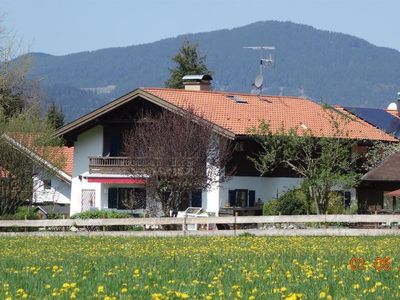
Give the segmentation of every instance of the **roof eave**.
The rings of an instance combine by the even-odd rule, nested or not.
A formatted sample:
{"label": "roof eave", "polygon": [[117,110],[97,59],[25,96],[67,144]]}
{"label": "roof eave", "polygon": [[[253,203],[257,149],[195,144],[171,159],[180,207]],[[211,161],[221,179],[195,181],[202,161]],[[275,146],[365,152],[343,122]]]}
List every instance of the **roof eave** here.
{"label": "roof eave", "polygon": [[[61,128],[56,132],[56,136],[62,136],[67,134],[85,125],[99,117],[100,117],[114,109],[119,107],[127,103],[137,97],[141,97],[163,108],[173,112],[179,113],[183,113],[185,110],[173,104],[142,89],[138,88],[131,92],[85,115],[66,125]],[[235,139],[235,134],[231,131],[207,120],[211,124],[214,132],[230,139]]]}

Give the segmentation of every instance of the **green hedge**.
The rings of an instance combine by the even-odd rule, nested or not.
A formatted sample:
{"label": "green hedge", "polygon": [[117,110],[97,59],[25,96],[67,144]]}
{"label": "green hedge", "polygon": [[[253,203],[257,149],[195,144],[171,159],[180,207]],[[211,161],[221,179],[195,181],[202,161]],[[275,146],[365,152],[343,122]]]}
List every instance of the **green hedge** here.
{"label": "green hedge", "polygon": [[90,210],[85,212],[74,214],[76,215],[71,216],[71,219],[99,219],[118,218],[128,218],[133,217],[128,213],[124,213],[118,212],[111,210]]}

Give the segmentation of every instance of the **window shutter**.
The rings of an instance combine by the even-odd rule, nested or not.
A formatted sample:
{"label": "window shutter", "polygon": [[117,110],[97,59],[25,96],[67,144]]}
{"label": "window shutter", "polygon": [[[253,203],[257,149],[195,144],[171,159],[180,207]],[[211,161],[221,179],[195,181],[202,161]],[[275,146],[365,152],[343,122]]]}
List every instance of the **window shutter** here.
{"label": "window shutter", "polygon": [[254,190],[250,190],[249,193],[249,207],[254,207],[255,203],[255,192]]}
{"label": "window shutter", "polygon": [[192,191],[191,198],[191,206],[194,207],[202,207],[202,191],[200,190],[195,190],[197,191]]}
{"label": "window shutter", "polygon": [[117,188],[109,188],[108,191],[108,208],[117,208],[118,198],[118,192]]}
{"label": "window shutter", "polygon": [[236,205],[236,191],[234,190],[229,190],[229,203],[231,207],[235,207]]}

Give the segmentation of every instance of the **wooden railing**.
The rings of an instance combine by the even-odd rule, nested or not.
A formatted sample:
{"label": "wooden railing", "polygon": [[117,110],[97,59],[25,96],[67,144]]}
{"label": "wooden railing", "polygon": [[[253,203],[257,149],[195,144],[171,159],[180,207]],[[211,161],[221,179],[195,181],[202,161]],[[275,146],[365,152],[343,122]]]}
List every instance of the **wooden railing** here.
{"label": "wooden railing", "polygon": [[129,167],[135,166],[136,167],[148,167],[149,163],[156,164],[163,164],[163,165],[175,168],[182,168],[186,169],[190,168],[193,161],[188,158],[186,162],[182,162],[182,160],[173,158],[167,161],[166,160],[160,161],[156,159],[151,159],[151,162],[147,159],[142,157],[134,158],[134,159],[127,157],[109,157],[93,156],[89,156],[89,173],[120,173],[126,171],[128,171]]}
{"label": "wooden railing", "polygon": [[[101,233],[115,235],[236,235],[242,233],[251,233],[257,235],[316,235],[347,235],[351,236],[364,235],[400,235],[400,215],[298,215],[296,216],[243,216],[221,217],[210,217],[156,218],[134,218],[112,219],[69,219],[47,220],[0,220],[0,229],[21,228],[43,228],[40,232],[45,233],[45,229],[72,234],[92,234],[96,235]],[[111,230],[113,226],[142,226],[145,231],[134,232],[130,231],[105,231],[106,227]],[[372,224],[374,228],[352,228],[347,224],[360,224]],[[188,225],[197,224],[201,228],[208,228],[213,230],[188,230]],[[176,225],[181,229],[170,231],[162,230],[164,225]],[[245,224],[258,224],[252,229],[245,229]],[[228,225],[222,230],[218,230],[219,224]],[[302,224],[298,227],[289,227],[294,224]],[[75,232],[70,232],[71,228],[75,228]],[[91,228],[91,233],[84,228]],[[317,223],[311,227],[310,223]],[[1,234],[11,234],[7,232]]]}
{"label": "wooden railing", "polygon": [[104,157],[96,156],[94,157],[89,157],[89,172],[94,173],[98,172],[101,173],[105,172],[110,173],[120,173],[128,170],[129,167],[134,165],[139,166],[145,166],[146,160],[142,158],[132,159],[125,157]]}

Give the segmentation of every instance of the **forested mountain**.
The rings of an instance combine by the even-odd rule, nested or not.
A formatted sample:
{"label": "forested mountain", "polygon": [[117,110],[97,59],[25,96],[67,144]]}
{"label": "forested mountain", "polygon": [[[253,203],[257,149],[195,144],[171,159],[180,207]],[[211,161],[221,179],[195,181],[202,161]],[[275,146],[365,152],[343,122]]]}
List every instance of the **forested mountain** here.
{"label": "forested mountain", "polygon": [[33,53],[35,63],[32,72],[33,77],[42,78],[43,87],[49,98],[62,105],[68,121],[138,87],[153,86],[162,86],[169,75],[168,68],[172,66],[171,57],[176,54],[185,37],[199,44],[199,51],[207,56],[207,65],[214,73],[213,89],[220,90],[250,92],[252,83],[258,72],[260,52],[242,48],[246,46],[269,45],[277,47],[273,53],[274,65],[266,69],[264,94],[302,95],[318,101],[348,105],[375,107],[384,107],[396,98],[396,92],[400,91],[400,51],[375,46],[361,39],[344,34],[318,30],[310,26],[296,24],[289,22],[266,21],[254,23],[246,26],[229,30],[221,30],[205,33],[190,34],[162,40],[148,44],[77,53],[63,56],[55,56],[39,53]]}

